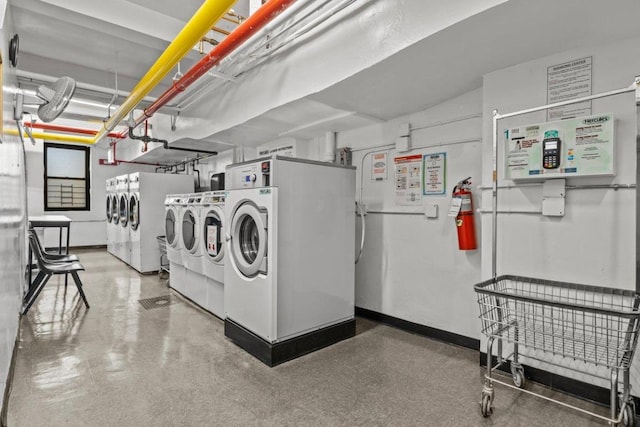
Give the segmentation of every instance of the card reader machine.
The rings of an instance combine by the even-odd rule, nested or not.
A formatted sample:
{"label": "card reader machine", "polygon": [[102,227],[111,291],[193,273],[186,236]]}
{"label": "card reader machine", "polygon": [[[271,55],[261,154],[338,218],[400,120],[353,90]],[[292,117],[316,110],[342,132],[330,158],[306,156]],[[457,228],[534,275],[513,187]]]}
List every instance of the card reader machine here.
{"label": "card reader machine", "polygon": [[561,141],[559,137],[559,132],[556,130],[549,130],[544,132],[544,138],[542,142],[542,161],[544,169],[555,169],[559,167],[561,162]]}

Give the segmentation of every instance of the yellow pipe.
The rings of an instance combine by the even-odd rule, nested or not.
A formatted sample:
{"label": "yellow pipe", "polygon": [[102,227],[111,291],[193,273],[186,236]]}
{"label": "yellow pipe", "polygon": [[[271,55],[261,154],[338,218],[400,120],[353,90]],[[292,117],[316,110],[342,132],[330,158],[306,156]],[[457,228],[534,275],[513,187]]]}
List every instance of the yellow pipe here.
{"label": "yellow pipe", "polygon": [[[32,132],[33,139],[41,139],[47,141],[66,142],[82,144],[94,144],[93,137],[86,137],[73,135],[38,132]],[[5,129],[5,133],[9,135],[18,136],[20,132],[14,128],[9,129]],[[23,139],[29,138],[28,133],[23,133]]]}
{"label": "yellow pipe", "polygon": [[145,97],[199,41],[227,11],[236,0],[206,0],[181,31],[131,92],[129,96],[113,114],[92,140],[93,144],[98,143],[124,119],[139,103]]}

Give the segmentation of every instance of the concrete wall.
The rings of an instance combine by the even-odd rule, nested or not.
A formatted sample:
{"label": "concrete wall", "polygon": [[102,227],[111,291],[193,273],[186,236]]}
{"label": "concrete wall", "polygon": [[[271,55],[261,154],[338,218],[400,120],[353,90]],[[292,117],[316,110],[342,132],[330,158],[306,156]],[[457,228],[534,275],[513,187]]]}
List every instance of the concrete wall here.
{"label": "concrete wall", "polygon": [[[3,132],[0,144],[0,201],[0,257],[1,261],[0,272],[0,396],[4,396],[14,345],[18,334],[19,312],[24,285],[25,245],[26,237],[25,233],[26,219],[24,202],[25,198],[25,187],[24,180],[25,166],[20,140],[16,137],[7,135]],[[2,106],[5,119],[12,117],[11,97],[7,94],[6,89],[15,88],[16,84],[14,69],[9,66],[6,49],[1,49],[3,60],[3,74],[4,94]],[[14,32],[9,8],[3,22],[0,22],[0,46],[8,46],[8,39]],[[11,122],[4,122],[4,129],[11,127]],[[4,402],[0,399],[0,414]],[[4,10],[6,4],[0,6]]]}
{"label": "concrete wall", "polygon": [[[498,239],[497,274],[518,274],[516,275],[636,290],[636,206],[637,192],[635,188],[626,190],[594,189],[568,191],[566,198],[566,213],[564,217],[546,217],[534,214],[499,214]],[[546,104],[547,82],[547,67],[589,56],[593,57],[593,94],[628,87],[640,70],[640,39],[635,38],[603,46],[588,46],[532,61],[486,75],[483,84],[483,110],[484,116],[483,185],[491,186],[491,152],[492,130],[491,113],[493,109],[506,113]],[[567,179],[568,185],[599,184],[636,184],[636,157],[637,117],[634,94],[628,94],[593,101],[593,113],[613,113],[616,120],[615,177]],[[540,185],[499,190],[499,210],[540,210],[542,201]],[[482,258],[482,279],[491,277],[491,215],[483,215]],[[542,112],[500,121],[498,131],[499,136],[506,127],[545,121],[546,114]],[[485,210],[491,208],[491,192],[487,190],[483,198]],[[639,364],[635,363],[633,374],[635,383],[640,377]],[[499,178],[499,185],[514,184]],[[558,370],[565,375],[574,376],[570,371]],[[503,175],[499,158],[499,177]]]}

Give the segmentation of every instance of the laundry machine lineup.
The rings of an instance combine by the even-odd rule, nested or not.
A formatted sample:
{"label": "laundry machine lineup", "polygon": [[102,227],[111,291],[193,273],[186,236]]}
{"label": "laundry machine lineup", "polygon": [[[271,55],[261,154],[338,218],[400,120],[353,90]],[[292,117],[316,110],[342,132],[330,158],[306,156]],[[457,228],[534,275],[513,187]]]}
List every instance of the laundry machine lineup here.
{"label": "laundry machine lineup", "polygon": [[272,366],[354,336],[355,228],[354,202],[355,198],[355,167],[276,156],[227,166],[225,180],[228,189],[225,202],[226,238],[224,281],[225,336],[268,365]]}
{"label": "laundry machine lineup", "polygon": [[201,215],[201,223],[202,237],[200,241],[202,248],[202,270],[205,278],[206,298],[204,308],[219,317],[224,318],[224,268],[225,263],[224,224],[224,208],[226,195],[224,191],[203,192],[201,202],[202,206]]}
{"label": "laundry machine lineup", "polygon": [[181,224],[181,231],[180,231],[182,251],[182,262],[186,270],[186,281],[184,286],[183,295],[202,307],[206,300],[206,292],[205,277],[203,273],[202,254],[202,246],[201,242],[202,238],[201,226],[202,204],[202,193],[187,194],[182,200]]}
{"label": "laundry machine lineup", "polygon": [[105,210],[107,229],[107,249],[109,253],[114,254],[115,235],[116,229],[115,216],[117,207],[116,186],[116,178],[111,178],[106,181],[106,212]]}
{"label": "laundry machine lineup", "polygon": [[167,254],[167,258],[169,262],[169,268],[170,272],[169,279],[169,286],[184,295],[186,280],[186,269],[183,264],[182,255],[181,221],[182,215],[183,200],[188,198],[189,194],[171,194],[166,196],[165,201],[165,231]]}
{"label": "laundry machine lineup", "polygon": [[176,192],[193,191],[193,177],[189,175],[167,174],[135,172],[131,174],[115,177],[115,197],[111,199],[111,208],[114,213],[111,218],[111,222],[107,222],[107,232],[109,236],[109,225],[113,228],[113,254],[123,261],[142,273],[158,271],[160,267],[160,257],[157,236],[163,234],[164,203],[167,192]]}

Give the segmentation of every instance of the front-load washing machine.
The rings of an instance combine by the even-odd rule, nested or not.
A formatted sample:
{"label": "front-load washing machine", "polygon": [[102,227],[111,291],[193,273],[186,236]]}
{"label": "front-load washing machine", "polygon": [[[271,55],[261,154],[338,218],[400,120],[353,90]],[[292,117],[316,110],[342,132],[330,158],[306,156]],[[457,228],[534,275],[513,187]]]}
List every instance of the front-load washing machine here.
{"label": "front-load washing machine", "polygon": [[106,180],[106,208],[105,212],[106,218],[106,226],[107,248],[108,253],[114,254],[115,233],[116,227],[114,215],[115,211],[114,202],[117,206],[117,200],[115,196],[116,192],[115,178],[110,178]]}
{"label": "front-load washing machine", "polygon": [[224,283],[225,335],[269,366],[273,366],[355,335],[354,304],[355,254],[355,168],[320,162],[274,156],[227,167],[225,183],[229,189],[225,200],[226,240],[225,278]]}
{"label": "front-load washing machine", "polygon": [[204,308],[220,318],[224,318],[224,259],[225,255],[224,234],[224,213],[225,191],[210,191],[202,194],[202,214],[201,221],[202,237],[200,241],[202,248],[203,273],[205,277],[206,297]]}
{"label": "front-load washing machine", "polygon": [[188,194],[172,194],[165,197],[165,234],[167,243],[166,247],[170,273],[169,278],[169,286],[183,295],[184,293],[186,281],[186,271],[182,259],[181,216],[182,218],[183,199],[188,198]]}
{"label": "front-load washing machine", "polygon": [[206,296],[205,277],[203,273],[202,254],[203,254],[201,241],[203,237],[201,228],[202,214],[202,193],[190,194],[187,199],[183,201],[182,219],[181,223],[182,255],[183,263],[186,270],[187,278],[184,295],[200,306],[205,306]]}
{"label": "front-load washing machine", "polygon": [[160,252],[157,237],[163,233],[164,202],[167,192],[186,191],[192,191],[194,184],[192,176],[177,174],[166,174],[137,172],[129,175],[129,219],[131,250],[131,260],[130,265],[138,271],[142,273],[154,272],[160,270]]}
{"label": "front-load washing machine", "polygon": [[118,216],[118,225],[116,233],[116,256],[129,265],[130,260],[130,250],[129,215],[129,179],[128,175],[122,175],[117,177]]}

